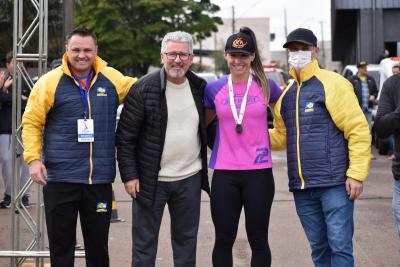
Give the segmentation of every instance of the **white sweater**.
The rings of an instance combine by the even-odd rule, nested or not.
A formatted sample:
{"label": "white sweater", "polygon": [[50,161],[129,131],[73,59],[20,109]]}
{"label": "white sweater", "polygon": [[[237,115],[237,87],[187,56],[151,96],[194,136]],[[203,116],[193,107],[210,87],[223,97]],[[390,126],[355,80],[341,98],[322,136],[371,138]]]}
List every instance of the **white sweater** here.
{"label": "white sweater", "polygon": [[161,169],[159,173],[159,181],[178,181],[190,177],[201,170],[202,164],[200,156],[201,144],[199,133],[199,117],[190,87],[189,83],[187,80],[182,84],[174,84],[168,81],[166,87],[166,96],[168,115],[168,119],[164,147],[161,160]]}

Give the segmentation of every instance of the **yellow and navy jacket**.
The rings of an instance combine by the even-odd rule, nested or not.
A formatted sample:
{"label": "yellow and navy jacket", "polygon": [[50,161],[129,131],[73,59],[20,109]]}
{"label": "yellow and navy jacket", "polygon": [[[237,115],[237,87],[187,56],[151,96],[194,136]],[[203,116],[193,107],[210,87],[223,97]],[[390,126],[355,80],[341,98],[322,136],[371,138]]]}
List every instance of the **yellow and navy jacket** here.
{"label": "yellow and navy jacket", "polygon": [[293,67],[290,72],[294,79],[284,91],[274,107],[274,129],[270,130],[271,145],[272,149],[287,149],[287,158],[289,182],[290,191],[301,189],[333,186],[345,183],[347,176],[360,181],[365,180],[368,175],[370,160],[370,148],[371,138],[368,124],[355,96],[353,87],[346,79],[336,73],[320,69],[317,60],[314,61],[301,71],[299,80]]}
{"label": "yellow and navy jacket", "polygon": [[114,179],[116,170],[115,146],[116,112],[119,104],[125,101],[126,96],[136,79],[124,76],[116,70],[108,66],[101,58],[97,57],[93,65],[94,73],[87,96],[88,104],[88,118],[94,120],[94,143],[78,143],[77,128],[77,119],[83,119],[84,105],[82,101],[79,86],[71,74],[68,65],[68,57],[64,55],[62,65],[42,76],[34,86],[30,95],[22,121],[23,128],[22,135],[24,147],[24,159],[28,164],[34,160],[41,160],[42,155],[48,173],[47,182],[61,182],[91,184],[111,183]]}

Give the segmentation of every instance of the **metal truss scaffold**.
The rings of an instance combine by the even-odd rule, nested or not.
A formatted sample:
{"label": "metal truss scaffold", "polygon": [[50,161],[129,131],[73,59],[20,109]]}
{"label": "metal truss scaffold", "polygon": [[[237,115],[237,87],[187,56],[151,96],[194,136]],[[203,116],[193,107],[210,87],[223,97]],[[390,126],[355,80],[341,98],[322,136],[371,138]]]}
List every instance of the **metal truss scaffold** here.
{"label": "metal truss scaffold", "polygon": [[[31,62],[30,64],[37,65],[37,73],[39,77],[46,72],[47,61],[48,25],[48,0],[14,0],[13,55],[13,63],[12,127],[13,169],[13,178],[11,198],[11,247],[12,251],[0,251],[0,257],[9,257],[11,262],[11,266],[20,266],[28,257],[32,257],[36,259],[36,266],[44,266],[43,256],[31,255],[33,251],[44,252],[44,246],[43,233],[44,225],[43,198],[39,187],[37,184],[37,206],[28,209],[21,204],[22,198],[30,189],[33,183],[30,178],[26,184],[20,184],[21,178],[21,165],[23,158],[23,146],[21,136],[21,91],[23,80],[31,89],[34,84],[27,70],[26,63]],[[25,53],[27,45],[37,40],[37,53]],[[27,18],[26,14],[34,12],[34,17],[32,21],[26,22],[23,18]],[[28,234],[32,238],[26,242],[21,242],[21,232],[24,228],[24,241]]]}

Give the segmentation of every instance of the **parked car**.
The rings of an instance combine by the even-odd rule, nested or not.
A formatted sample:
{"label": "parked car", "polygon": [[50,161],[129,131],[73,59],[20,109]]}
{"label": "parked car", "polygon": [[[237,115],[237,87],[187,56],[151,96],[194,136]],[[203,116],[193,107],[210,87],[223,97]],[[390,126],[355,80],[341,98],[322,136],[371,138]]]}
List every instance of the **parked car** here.
{"label": "parked car", "polygon": [[[285,89],[287,85],[283,70],[279,68],[278,67],[276,63],[268,63],[270,64],[265,64],[263,65],[264,71],[268,78],[272,80],[283,90]],[[268,128],[273,128],[273,114],[268,106],[267,111]]]}
{"label": "parked car", "polygon": [[380,69],[380,70],[379,91],[377,99],[379,100],[381,91],[380,89],[382,88],[383,84],[386,80],[388,78],[393,75],[392,71],[392,67],[400,64],[400,57],[393,57],[391,58],[386,58],[381,61],[379,65]]}
{"label": "parked car", "polygon": [[[385,80],[392,75],[392,66],[400,63],[400,58],[388,58],[382,60],[380,64],[367,64],[367,73],[375,79],[378,89],[377,104],[379,104],[379,99],[381,91],[382,86]],[[388,138],[379,138],[375,133],[373,125],[375,116],[377,111],[378,105],[374,105],[372,112],[372,116],[371,129],[372,140],[379,153],[384,155],[388,153]],[[357,69],[356,65],[348,65],[342,70],[342,75],[347,79],[357,73]]]}
{"label": "parked car", "polygon": [[[388,146],[388,140],[386,139],[381,139],[376,137],[373,127],[371,127],[372,142],[374,143],[380,154],[387,154]],[[379,91],[380,89],[379,85],[380,83],[380,68],[379,64],[368,64],[367,67],[367,74],[373,77],[374,78],[378,88]],[[343,69],[342,74],[346,79],[348,79],[352,76],[357,74],[357,66],[355,65],[348,65]],[[375,105],[372,111],[372,117],[371,126],[373,126],[373,122],[376,114],[377,106],[378,105]]]}
{"label": "parked car", "polygon": [[[367,67],[367,74],[373,77],[375,81],[378,88],[378,99],[379,97],[380,90],[381,88],[383,83],[381,77],[381,68],[379,64],[368,64]],[[357,71],[357,69],[356,65],[346,65],[342,72],[342,76],[344,76],[348,80],[351,76],[356,75]],[[376,105],[373,109],[372,114],[372,120],[373,120],[376,114],[377,107]]]}
{"label": "parked car", "polygon": [[[380,83],[380,65],[376,64],[368,64],[367,67],[367,74],[373,77],[377,85],[377,87]],[[346,65],[342,72],[342,77],[343,75],[346,79],[350,79],[349,78],[357,73],[357,69],[356,65]]]}
{"label": "parked car", "polygon": [[268,77],[269,79],[273,80],[276,84],[280,86],[282,90],[286,88],[287,85],[283,70],[279,68],[278,67],[276,63],[272,63],[268,64],[263,64],[264,72]]}
{"label": "parked car", "polygon": [[202,78],[206,80],[208,82],[213,81],[218,79],[217,75],[215,73],[209,72],[205,72],[201,73],[197,73],[195,74]]}

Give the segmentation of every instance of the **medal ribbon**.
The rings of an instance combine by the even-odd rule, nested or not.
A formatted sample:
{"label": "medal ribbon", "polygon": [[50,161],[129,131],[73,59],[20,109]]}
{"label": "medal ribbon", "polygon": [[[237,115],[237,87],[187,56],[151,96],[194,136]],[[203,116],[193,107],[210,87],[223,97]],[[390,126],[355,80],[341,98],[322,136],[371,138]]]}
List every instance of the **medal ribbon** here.
{"label": "medal ribbon", "polygon": [[237,112],[234,97],[233,87],[231,75],[230,73],[228,80],[228,88],[230,101],[230,105],[234,119],[236,123],[236,125],[241,125],[242,123],[246,107],[247,101],[247,97],[252,81],[252,76],[250,73],[248,79],[246,91],[241,104],[239,114],[238,116]]}

